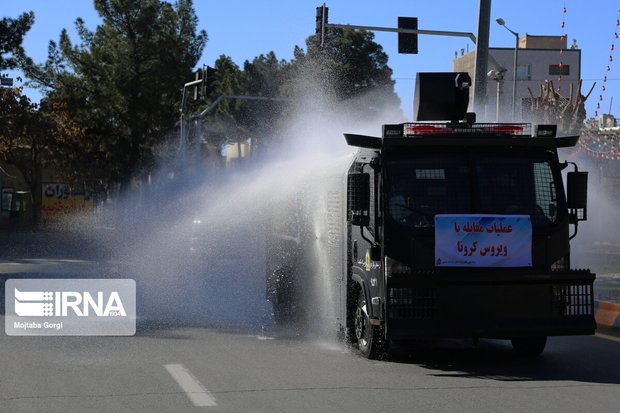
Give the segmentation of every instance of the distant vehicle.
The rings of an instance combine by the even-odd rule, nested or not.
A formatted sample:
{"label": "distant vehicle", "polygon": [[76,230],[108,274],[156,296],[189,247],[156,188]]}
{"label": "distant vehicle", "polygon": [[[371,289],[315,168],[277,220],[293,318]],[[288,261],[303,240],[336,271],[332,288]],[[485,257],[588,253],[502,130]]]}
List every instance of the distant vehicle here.
{"label": "distant vehicle", "polygon": [[[344,335],[368,358],[380,358],[392,342],[432,338],[480,338],[509,339],[518,354],[537,355],[543,352],[548,336],[593,334],[595,330],[593,290],[595,275],[588,270],[570,270],[570,240],[576,235],[578,222],[587,219],[587,172],[568,171],[566,193],[561,172],[570,165],[559,160],[557,148],[575,146],[579,137],[556,137],[555,125],[475,123],[473,114],[466,114],[470,80],[466,73],[419,73],[416,83],[417,122],[383,126],[382,137],[344,134],[349,145],[360,148],[347,172],[331,180],[318,204],[306,201],[303,189],[299,200],[288,207],[290,223],[278,219],[281,228],[272,228],[268,252],[267,297],[272,301],[277,321],[286,322],[302,313],[313,318],[327,309],[306,300],[308,288],[317,270],[307,270],[316,258],[317,243],[327,245],[321,250],[328,265],[320,271],[329,271],[330,290],[337,296],[334,313]],[[318,241],[304,225],[302,217],[315,208],[323,208],[329,224],[328,237]]]}

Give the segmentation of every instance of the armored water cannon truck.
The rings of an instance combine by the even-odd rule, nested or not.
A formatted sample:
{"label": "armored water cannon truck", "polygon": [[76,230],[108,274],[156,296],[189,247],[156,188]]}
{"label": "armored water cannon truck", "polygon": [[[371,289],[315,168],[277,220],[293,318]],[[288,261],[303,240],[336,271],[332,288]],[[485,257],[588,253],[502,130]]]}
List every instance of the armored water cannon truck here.
{"label": "armored water cannon truck", "polygon": [[[593,288],[594,274],[587,270],[570,270],[570,240],[576,235],[578,223],[587,217],[587,172],[579,172],[575,164],[558,160],[558,148],[575,146],[579,136],[557,137],[555,125],[532,126],[524,123],[475,123],[474,114],[467,114],[470,78],[466,73],[419,73],[416,82],[416,122],[384,125],[381,137],[345,134],[347,144],[359,148],[342,184],[345,188],[342,203],[332,203],[334,208],[341,207],[342,221],[334,227],[343,233],[341,244],[326,250],[341,260],[332,277],[339,296],[337,318],[348,338],[365,357],[381,357],[390,343],[433,338],[486,338],[511,340],[516,353],[538,355],[544,350],[548,336],[593,334],[595,330]],[[268,289],[277,290],[281,274],[268,280]],[[572,165],[567,175],[565,192],[562,171]],[[299,254],[303,256],[305,248],[303,242],[297,242]]]}

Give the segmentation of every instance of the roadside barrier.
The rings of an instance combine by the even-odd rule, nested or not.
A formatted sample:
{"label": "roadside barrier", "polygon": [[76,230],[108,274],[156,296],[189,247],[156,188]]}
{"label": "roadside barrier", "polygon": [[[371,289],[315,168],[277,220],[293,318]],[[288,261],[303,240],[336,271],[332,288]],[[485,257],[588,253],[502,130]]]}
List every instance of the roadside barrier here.
{"label": "roadside barrier", "polygon": [[609,328],[614,329],[620,331],[620,303],[611,302],[607,301],[595,301],[595,318],[598,326],[604,328]]}

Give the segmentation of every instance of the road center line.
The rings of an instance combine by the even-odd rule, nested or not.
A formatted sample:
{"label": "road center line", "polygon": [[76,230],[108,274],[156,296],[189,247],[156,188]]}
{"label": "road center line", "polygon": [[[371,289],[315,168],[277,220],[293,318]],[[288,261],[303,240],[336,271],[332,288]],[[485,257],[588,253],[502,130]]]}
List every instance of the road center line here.
{"label": "road center line", "polygon": [[185,393],[194,405],[199,407],[210,406],[217,406],[215,399],[201,383],[181,364],[166,364],[164,367]]}

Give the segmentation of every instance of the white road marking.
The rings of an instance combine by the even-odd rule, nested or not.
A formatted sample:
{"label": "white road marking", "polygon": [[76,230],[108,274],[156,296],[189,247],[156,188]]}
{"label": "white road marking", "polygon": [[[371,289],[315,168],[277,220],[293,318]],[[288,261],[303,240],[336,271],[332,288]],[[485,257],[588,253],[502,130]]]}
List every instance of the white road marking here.
{"label": "white road marking", "polygon": [[195,406],[201,407],[208,406],[217,406],[215,399],[201,383],[181,364],[167,364],[163,365],[166,369]]}
{"label": "white road marking", "polygon": [[272,340],[275,338],[273,337],[262,335],[249,335],[248,337],[252,338],[256,338],[258,340]]}

